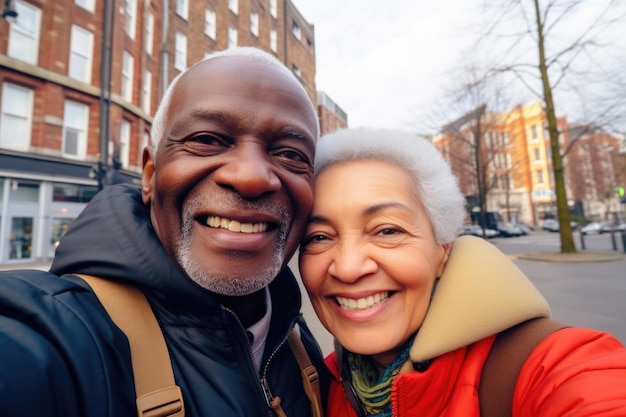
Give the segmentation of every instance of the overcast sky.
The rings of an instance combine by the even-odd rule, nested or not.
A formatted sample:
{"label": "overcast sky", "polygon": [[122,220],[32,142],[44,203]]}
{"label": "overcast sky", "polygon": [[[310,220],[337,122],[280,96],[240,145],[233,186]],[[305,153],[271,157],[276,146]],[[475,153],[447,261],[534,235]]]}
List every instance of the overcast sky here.
{"label": "overcast sky", "polygon": [[[411,130],[424,130],[417,115],[426,113],[442,95],[443,88],[451,86],[450,71],[459,66],[462,55],[468,48],[482,21],[480,15],[482,0],[391,0],[383,2],[372,0],[292,0],[303,16],[315,26],[317,89],[326,92],[348,115],[350,126],[390,127]],[[526,91],[525,99],[532,102],[533,96]],[[606,0],[591,0],[591,3],[603,4]]]}

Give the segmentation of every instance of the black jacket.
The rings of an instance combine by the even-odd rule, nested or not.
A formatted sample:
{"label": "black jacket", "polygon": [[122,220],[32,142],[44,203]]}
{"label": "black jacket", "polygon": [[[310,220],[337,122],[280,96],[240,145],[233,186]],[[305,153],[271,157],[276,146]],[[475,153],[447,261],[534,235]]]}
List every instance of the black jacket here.
{"label": "black jacket", "polygon": [[62,278],[40,271],[9,271],[0,273],[0,416],[116,416],[136,416],[134,387],[128,342],[125,336],[112,322],[85,282],[72,275],[63,274],[83,273],[132,284],[140,288],[148,299],[164,334],[171,358],[176,382],[182,389],[187,416],[272,416],[262,385],[263,380],[273,395],[281,398],[283,407],[288,417],[310,416],[310,404],[304,393],[297,363],[286,341],[287,332],[296,324],[300,329],[302,339],[324,382],[326,377],[320,351],[300,313],[300,291],[292,273],[286,267],[270,286],[273,314],[260,375],[256,372],[245,331],[234,313],[219,304],[211,293],[200,288],[181,273],[169,259],[151,227],[148,209],[142,204],[139,190],[131,185],[110,186],[96,196],[76,220],[59,245],[51,271]]}

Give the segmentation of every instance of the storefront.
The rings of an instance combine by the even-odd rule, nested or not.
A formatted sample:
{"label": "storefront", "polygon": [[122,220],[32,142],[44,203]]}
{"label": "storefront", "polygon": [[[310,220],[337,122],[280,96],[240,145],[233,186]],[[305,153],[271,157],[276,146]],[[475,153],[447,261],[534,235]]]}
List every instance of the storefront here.
{"label": "storefront", "polygon": [[0,178],[0,264],[20,263],[52,260],[56,246],[61,237],[70,225],[97,191],[97,186],[77,184],[67,184],[41,180],[9,178]]}

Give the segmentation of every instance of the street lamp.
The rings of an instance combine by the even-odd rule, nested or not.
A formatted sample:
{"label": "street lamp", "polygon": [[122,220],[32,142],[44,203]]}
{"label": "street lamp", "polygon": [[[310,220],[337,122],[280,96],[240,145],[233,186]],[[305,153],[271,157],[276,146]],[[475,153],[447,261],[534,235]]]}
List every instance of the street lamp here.
{"label": "street lamp", "polygon": [[4,8],[2,12],[2,17],[10,23],[15,23],[17,19],[18,14],[14,7],[13,2],[12,0],[4,0]]}

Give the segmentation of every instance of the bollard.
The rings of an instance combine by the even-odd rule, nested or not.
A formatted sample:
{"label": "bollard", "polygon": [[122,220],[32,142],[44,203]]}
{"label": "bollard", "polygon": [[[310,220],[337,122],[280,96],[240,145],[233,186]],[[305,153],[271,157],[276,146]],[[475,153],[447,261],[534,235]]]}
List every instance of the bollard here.
{"label": "bollard", "polygon": [[584,237],[584,233],[583,235],[582,231],[579,231],[580,239],[581,249],[584,250],[586,249],[585,244]]}
{"label": "bollard", "polygon": [[611,236],[612,246],[614,251],[616,251],[618,250],[615,237],[615,231],[612,231],[610,232]]}
{"label": "bollard", "polygon": [[626,230],[622,230],[621,232],[621,236],[622,242],[623,252],[626,253]]}

